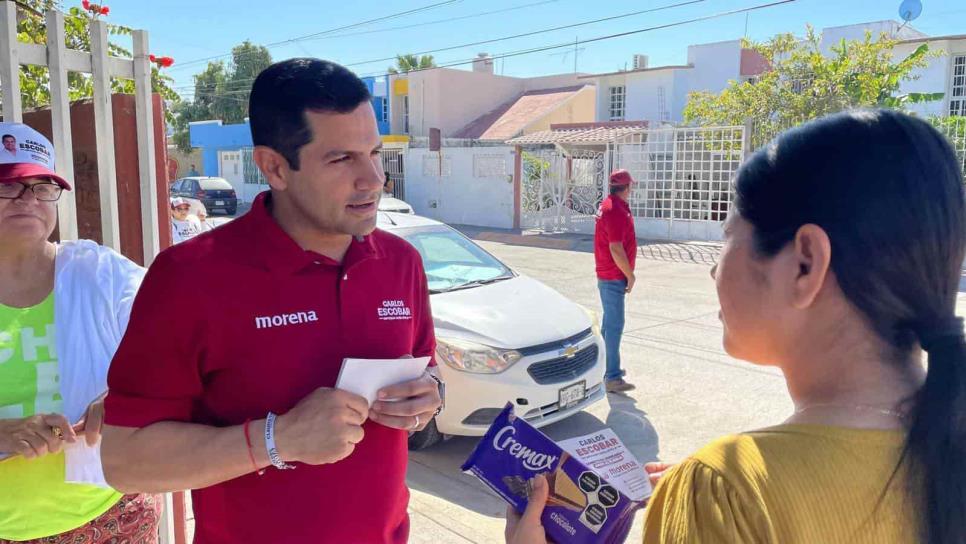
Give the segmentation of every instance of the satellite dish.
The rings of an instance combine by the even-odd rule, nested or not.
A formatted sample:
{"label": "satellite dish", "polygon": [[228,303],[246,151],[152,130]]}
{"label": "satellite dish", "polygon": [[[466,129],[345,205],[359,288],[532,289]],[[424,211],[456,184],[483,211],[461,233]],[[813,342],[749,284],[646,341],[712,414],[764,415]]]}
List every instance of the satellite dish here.
{"label": "satellite dish", "polygon": [[922,4],[920,0],[903,0],[899,8],[899,14],[902,19],[907,22],[911,21],[919,17],[922,11]]}

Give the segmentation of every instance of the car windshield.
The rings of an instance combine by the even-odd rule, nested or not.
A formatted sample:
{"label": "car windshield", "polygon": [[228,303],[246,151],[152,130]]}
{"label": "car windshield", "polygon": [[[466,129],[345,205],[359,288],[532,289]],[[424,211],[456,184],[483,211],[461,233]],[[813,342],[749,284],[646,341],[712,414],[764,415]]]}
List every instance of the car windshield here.
{"label": "car windshield", "polygon": [[226,180],[218,178],[208,178],[199,180],[200,185],[203,190],[228,190],[232,189],[231,184]]}
{"label": "car windshield", "polygon": [[420,229],[400,234],[415,247],[422,257],[430,291],[436,293],[473,287],[514,277],[512,271],[495,258],[471,241],[457,232],[447,227]]}

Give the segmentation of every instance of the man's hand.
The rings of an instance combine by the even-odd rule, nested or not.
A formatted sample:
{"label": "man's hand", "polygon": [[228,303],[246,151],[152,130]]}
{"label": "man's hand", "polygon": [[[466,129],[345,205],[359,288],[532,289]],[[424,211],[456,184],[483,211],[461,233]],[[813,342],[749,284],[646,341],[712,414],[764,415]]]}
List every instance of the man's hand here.
{"label": "man's hand", "polygon": [[388,427],[410,431],[418,431],[424,429],[434,416],[437,409],[441,404],[441,400],[437,383],[427,373],[419,378],[384,388],[377,393],[380,400],[373,403],[369,416],[374,421]]}
{"label": "man's hand", "polygon": [[334,463],[348,457],[364,436],[362,425],[369,415],[368,403],[365,398],[345,391],[327,388],[319,388],[304,398],[291,410],[278,418],[275,431],[277,450],[284,461],[298,461],[314,465]]}
{"label": "man's hand", "polygon": [[546,544],[548,541],[540,519],[549,495],[549,486],[545,476],[541,474],[532,479],[532,490],[528,499],[528,506],[521,517],[511,505],[507,509],[507,522],[505,530],[505,539],[508,544]]}
{"label": "man's hand", "polygon": [[26,458],[30,459],[60,452],[65,441],[71,443],[76,442],[76,435],[67,419],[62,414],[40,414],[21,419],[10,419],[0,420],[0,452],[21,455]]}
{"label": "man's hand", "polygon": [[625,289],[625,293],[630,294],[636,282],[636,277],[633,273],[631,275],[627,277],[627,285]]}
{"label": "man's hand", "polygon": [[87,445],[92,447],[95,446],[100,439],[104,418],[104,400],[105,394],[94,401],[90,404],[81,420],[72,427],[75,433],[83,434]]}

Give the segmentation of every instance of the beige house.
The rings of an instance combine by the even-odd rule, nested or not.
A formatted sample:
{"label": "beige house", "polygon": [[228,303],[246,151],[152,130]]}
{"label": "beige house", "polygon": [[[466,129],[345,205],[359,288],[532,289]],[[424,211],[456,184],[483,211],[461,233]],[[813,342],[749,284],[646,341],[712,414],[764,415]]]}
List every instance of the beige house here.
{"label": "beige house", "polygon": [[547,129],[552,124],[594,121],[596,94],[591,82],[578,79],[584,74],[575,73],[526,78],[502,76],[494,73],[492,58],[482,53],[470,70],[439,68],[390,76],[390,133],[406,135],[417,138],[429,136],[430,129],[439,128],[442,138],[477,138],[491,140],[507,139],[534,131]]}

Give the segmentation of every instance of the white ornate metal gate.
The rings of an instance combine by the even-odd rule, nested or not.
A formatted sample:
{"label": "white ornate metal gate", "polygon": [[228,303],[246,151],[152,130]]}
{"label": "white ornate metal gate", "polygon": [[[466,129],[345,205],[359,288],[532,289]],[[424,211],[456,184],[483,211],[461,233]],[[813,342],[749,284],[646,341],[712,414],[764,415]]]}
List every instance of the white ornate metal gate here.
{"label": "white ornate metal gate", "polygon": [[541,149],[523,152],[523,165],[521,195],[521,219],[523,228],[536,228],[551,232],[562,231],[592,233],[594,228],[594,218],[602,198],[608,171],[606,153],[593,150],[563,151],[557,149]]}

